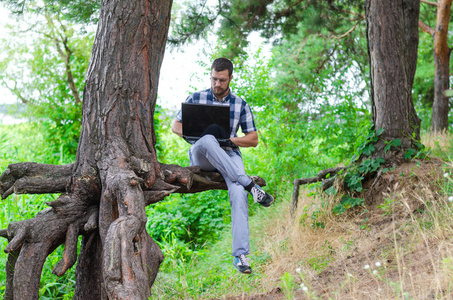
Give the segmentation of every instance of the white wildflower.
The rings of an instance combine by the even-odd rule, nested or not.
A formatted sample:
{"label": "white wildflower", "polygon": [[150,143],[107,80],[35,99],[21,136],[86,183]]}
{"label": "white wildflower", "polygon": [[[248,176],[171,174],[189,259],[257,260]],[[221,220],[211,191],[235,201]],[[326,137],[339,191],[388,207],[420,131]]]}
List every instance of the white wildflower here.
{"label": "white wildflower", "polygon": [[302,290],[306,292],[308,291],[308,289],[305,285],[303,288],[302,286]]}
{"label": "white wildflower", "polygon": [[366,264],[364,267],[364,269],[369,269],[370,267],[370,265]]}
{"label": "white wildflower", "polygon": [[380,262],[376,262],[375,265],[376,267],[380,267],[381,265],[381,263]]}
{"label": "white wildflower", "polygon": [[296,271],[299,275],[300,274],[303,272],[301,272],[301,268],[297,268]]}
{"label": "white wildflower", "polygon": [[352,277],[353,277],[353,275],[349,273],[347,273],[347,276]]}
{"label": "white wildflower", "polygon": [[449,173],[447,172],[442,175],[445,177],[445,178],[449,176]]}
{"label": "white wildflower", "polygon": [[373,273],[375,275],[379,274],[378,273],[378,271],[377,270],[373,270],[372,274]]}
{"label": "white wildflower", "polygon": [[449,196],[451,197],[448,197],[448,201],[450,202],[453,202],[453,196]]}

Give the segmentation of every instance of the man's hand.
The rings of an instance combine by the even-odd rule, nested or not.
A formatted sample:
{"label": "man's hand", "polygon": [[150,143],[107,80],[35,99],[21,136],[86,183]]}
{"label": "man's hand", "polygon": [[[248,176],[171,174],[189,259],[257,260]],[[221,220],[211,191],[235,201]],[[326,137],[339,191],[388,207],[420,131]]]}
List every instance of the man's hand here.
{"label": "man's hand", "polygon": [[182,123],[176,119],[174,119],[172,123],[171,128],[172,132],[176,134],[181,137],[182,137]]}
{"label": "man's hand", "polygon": [[256,147],[258,143],[258,138],[257,131],[252,131],[254,132],[245,133],[245,136],[241,137],[231,137],[230,140],[236,145],[240,147]]}

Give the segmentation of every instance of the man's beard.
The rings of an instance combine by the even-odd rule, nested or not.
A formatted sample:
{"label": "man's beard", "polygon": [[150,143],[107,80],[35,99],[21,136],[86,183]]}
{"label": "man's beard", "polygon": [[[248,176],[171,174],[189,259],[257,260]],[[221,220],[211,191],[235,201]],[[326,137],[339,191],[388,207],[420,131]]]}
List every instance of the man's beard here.
{"label": "man's beard", "polygon": [[221,96],[225,94],[227,90],[228,92],[229,88],[229,85],[227,88],[223,89],[220,87],[214,87],[213,90],[213,94],[216,96]]}

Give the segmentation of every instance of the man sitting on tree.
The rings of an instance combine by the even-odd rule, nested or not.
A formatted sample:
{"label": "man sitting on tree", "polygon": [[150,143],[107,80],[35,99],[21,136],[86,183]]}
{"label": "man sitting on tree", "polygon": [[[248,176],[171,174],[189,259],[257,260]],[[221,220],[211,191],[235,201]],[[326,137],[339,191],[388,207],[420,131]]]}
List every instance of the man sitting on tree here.
{"label": "man sitting on tree", "polygon": [[[251,273],[252,269],[246,256],[249,252],[248,200],[248,192],[252,195],[255,202],[267,207],[271,205],[274,200],[272,196],[265,192],[246,175],[244,166],[239,147],[256,147],[258,143],[258,136],[250,106],[242,99],[230,91],[229,84],[232,79],[233,65],[231,61],[225,58],[217,58],[211,66],[211,88],[192,94],[186,99],[186,103],[229,105],[230,109],[230,125],[231,133],[229,139],[232,143],[232,147],[221,147],[216,138],[222,138],[223,131],[219,125],[211,126],[203,133],[201,138],[192,145],[189,151],[190,165],[197,165],[204,171],[218,171],[223,177],[227,185],[230,199],[233,241],[232,245],[233,265],[242,273]],[[182,114],[180,110],[172,124],[172,131],[182,137]],[[239,126],[245,135],[241,137],[236,136]]]}

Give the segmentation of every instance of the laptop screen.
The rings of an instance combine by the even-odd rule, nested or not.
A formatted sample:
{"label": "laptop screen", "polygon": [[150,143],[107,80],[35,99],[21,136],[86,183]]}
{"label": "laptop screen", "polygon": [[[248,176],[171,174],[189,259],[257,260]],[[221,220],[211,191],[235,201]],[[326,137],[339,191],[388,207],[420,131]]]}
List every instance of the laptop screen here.
{"label": "laptop screen", "polygon": [[230,109],[229,105],[214,105],[202,104],[186,103],[182,103],[182,122],[183,136],[190,137],[200,137],[201,135],[208,126],[212,124],[216,124],[220,126],[230,135]]}

